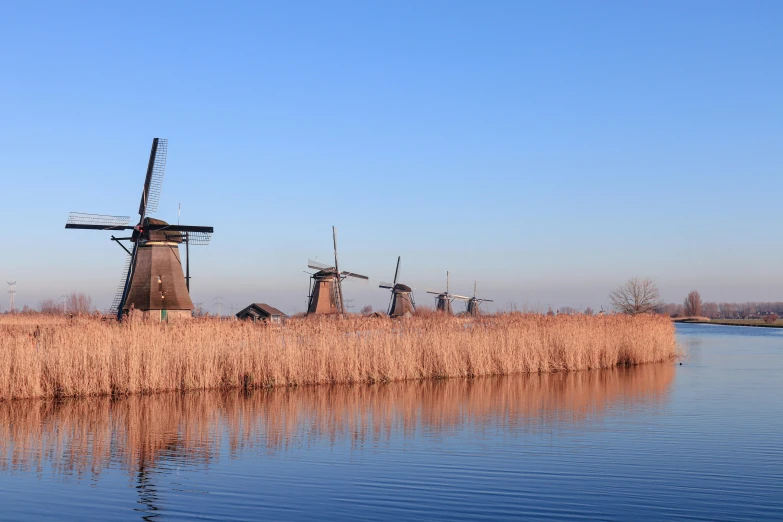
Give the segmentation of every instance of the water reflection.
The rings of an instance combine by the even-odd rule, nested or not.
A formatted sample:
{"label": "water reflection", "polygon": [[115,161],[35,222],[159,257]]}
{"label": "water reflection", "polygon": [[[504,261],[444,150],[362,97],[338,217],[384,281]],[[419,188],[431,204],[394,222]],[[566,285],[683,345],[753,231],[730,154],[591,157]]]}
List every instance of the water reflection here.
{"label": "water reflection", "polygon": [[149,472],[163,460],[190,466],[206,466],[223,451],[234,457],[251,450],[277,453],[318,444],[350,444],[353,448],[422,432],[442,437],[457,428],[520,430],[550,429],[565,424],[572,426],[600,419],[608,409],[640,407],[659,404],[667,397],[675,372],[671,363],[613,370],[494,378],[398,383],[370,386],[352,386],[156,395],[113,400],[104,398],[57,401],[23,401],[0,404],[0,470],[7,473],[52,470],[56,475],[95,476],[116,464],[135,476],[140,498],[153,511],[155,491],[149,480]]}

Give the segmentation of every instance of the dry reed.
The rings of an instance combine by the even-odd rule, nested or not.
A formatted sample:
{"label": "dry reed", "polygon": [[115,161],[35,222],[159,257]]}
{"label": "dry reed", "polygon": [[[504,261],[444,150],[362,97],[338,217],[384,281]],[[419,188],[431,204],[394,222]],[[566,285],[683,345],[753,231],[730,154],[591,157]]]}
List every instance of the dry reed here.
{"label": "dry reed", "polygon": [[76,318],[8,316],[0,321],[0,400],[23,398],[137,394],[177,390],[374,382],[596,369],[669,360],[677,355],[674,326],[668,318],[657,316],[544,316],[533,314],[510,314],[484,317],[476,320],[435,315],[398,321],[382,318],[324,318],[293,320],[281,327],[231,321],[197,320],[167,324],[146,322],[105,323],[93,318]]}
{"label": "dry reed", "polygon": [[95,475],[117,462],[130,472],[155,465],[159,458],[186,460],[189,464],[204,465],[219,457],[222,447],[233,456],[252,449],[273,453],[309,448],[317,444],[349,444],[354,447],[386,443],[396,437],[415,437],[420,430],[445,438],[465,428],[483,433],[496,429],[524,432],[573,427],[600,420],[608,413],[657,406],[666,400],[675,374],[674,365],[665,363],[593,372],[573,372],[493,378],[432,380],[374,385],[310,387],[266,390],[160,394],[116,399],[16,401],[0,403],[0,471],[51,469],[58,474]]}

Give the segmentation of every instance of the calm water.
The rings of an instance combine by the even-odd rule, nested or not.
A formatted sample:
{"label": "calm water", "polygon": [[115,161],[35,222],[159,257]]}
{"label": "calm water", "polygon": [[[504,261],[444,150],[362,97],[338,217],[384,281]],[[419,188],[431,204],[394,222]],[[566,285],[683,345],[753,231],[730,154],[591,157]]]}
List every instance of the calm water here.
{"label": "calm water", "polygon": [[753,520],[783,518],[783,330],[681,324],[678,338],[689,354],[683,365],[653,365],[627,370],[430,383],[405,383],[367,387],[338,387],[246,393],[199,393],[126,399],[0,404],[0,520],[278,519],[454,519],[549,518]]}

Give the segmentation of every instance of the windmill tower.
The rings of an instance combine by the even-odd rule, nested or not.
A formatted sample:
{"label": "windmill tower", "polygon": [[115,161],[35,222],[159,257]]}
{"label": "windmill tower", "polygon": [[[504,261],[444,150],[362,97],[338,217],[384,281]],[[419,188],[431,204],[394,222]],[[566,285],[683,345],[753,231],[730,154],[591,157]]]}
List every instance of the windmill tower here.
{"label": "windmill tower", "polygon": [[392,284],[381,282],[379,288],[391,289],[391,299],[387,314],[391,317],[401,317],[415,312],[415,305],[412,294],[412,289],[408,286],[397,282],[398,278],[401,258],[399,255],[398,259],[393,282]]}
{"label": "windmill tower", "polygon": [[452,303],[455,299],[465,300],[469,300],[470,298],[466,296],[457,295],[449,293],[449,273],[447,270],[447,277],[446,292],[440,292],[427,290],[427,293],[436,295],[436,310],[450,315],[453,314]]}
{"label": "windmill tower", "polygon": [[[129,226],[130,217],[124,216],[111,216],[71,212],[64,228],[113,231],[132,231],[130,237],[111,237],[127,254],[120,284],[110,309],[120,320],[131,308],[141,311],[143,317],[164,320],[174,317],[192,317],[193,304],[189,294],[189,245],[208,245],[213,231],[213,227],[199,226],[171,225],[147,215],[152,212],[156,212],[160,196],[167,157],[167,139],[154,138],[152,145],[138,213],[140,217],[137,225]],[[184,243],[186,256],[184,274],[179,249]],[[130,249],[123,245],[123,241],[130,243]]]}
{"label": "windmill tower", "polygon": [[317,271],[311,275],[308,303],[307,315],[316,314],[334,314],[345,315],[345,304],[342,291],[342,281],[348,277],[365,280],[369,280],[367,276],[345,271],[339,272],[337,249],[337,228],[333,226],[334,266],[329,266],[312,260],[308,260],[308,267]]}
{"label": "windmill tower", "polygon": [[481,312],[480,309],[480,304],[484,302],[493,302],[493,300],[487,299],[480,299],[476,297],[477,284],[474,280],[474,288],[473,297],[470,298],[467,303],[467,313],[472,316],[479,316]]}

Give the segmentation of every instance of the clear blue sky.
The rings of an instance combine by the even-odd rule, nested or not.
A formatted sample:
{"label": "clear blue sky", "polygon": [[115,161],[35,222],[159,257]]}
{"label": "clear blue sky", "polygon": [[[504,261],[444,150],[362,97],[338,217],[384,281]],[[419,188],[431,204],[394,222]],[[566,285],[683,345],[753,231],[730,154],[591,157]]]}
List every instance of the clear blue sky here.
{"label": "clear blue sky", "polygon": [[135,216],[152,137],[169,138],[169,159],[158,217],[174,222],[181,202],[183,223],[215,226],[212,245],[193,250],[193,299],[211,307],[216,295],[229,305],[263,300],[289,313],[304,310],[308,279],[303,272],[308,257],[330,260],[332,224],[339,226],[342,267],[370,276],[371,284],[347,283],[345,297],[383,309],[389,294],[376,288],[378,281],[392,278],[397,255],[403,255],[402,281],[416,288],[417,302],[433,304],[423,290],[445,286],[445,270],[452,272],[452,291],[468,293],[477,279],[481,295],[518,306],[606,305],[608,291],[631,275],[654,277],[667,301],[680,301],[694,287],[708,300],[782,300],[783,244],[779,241],[783,121],[783,2],[359,2],[322,3],[6,2],[0,20],[0,170],[2,181],[0,279],[17,279],[18,304],[31,304],[75,290],[88,292],[99,307],[108,306],[119,278],[124,253],[101,232],[63,230],[69,210]]}

